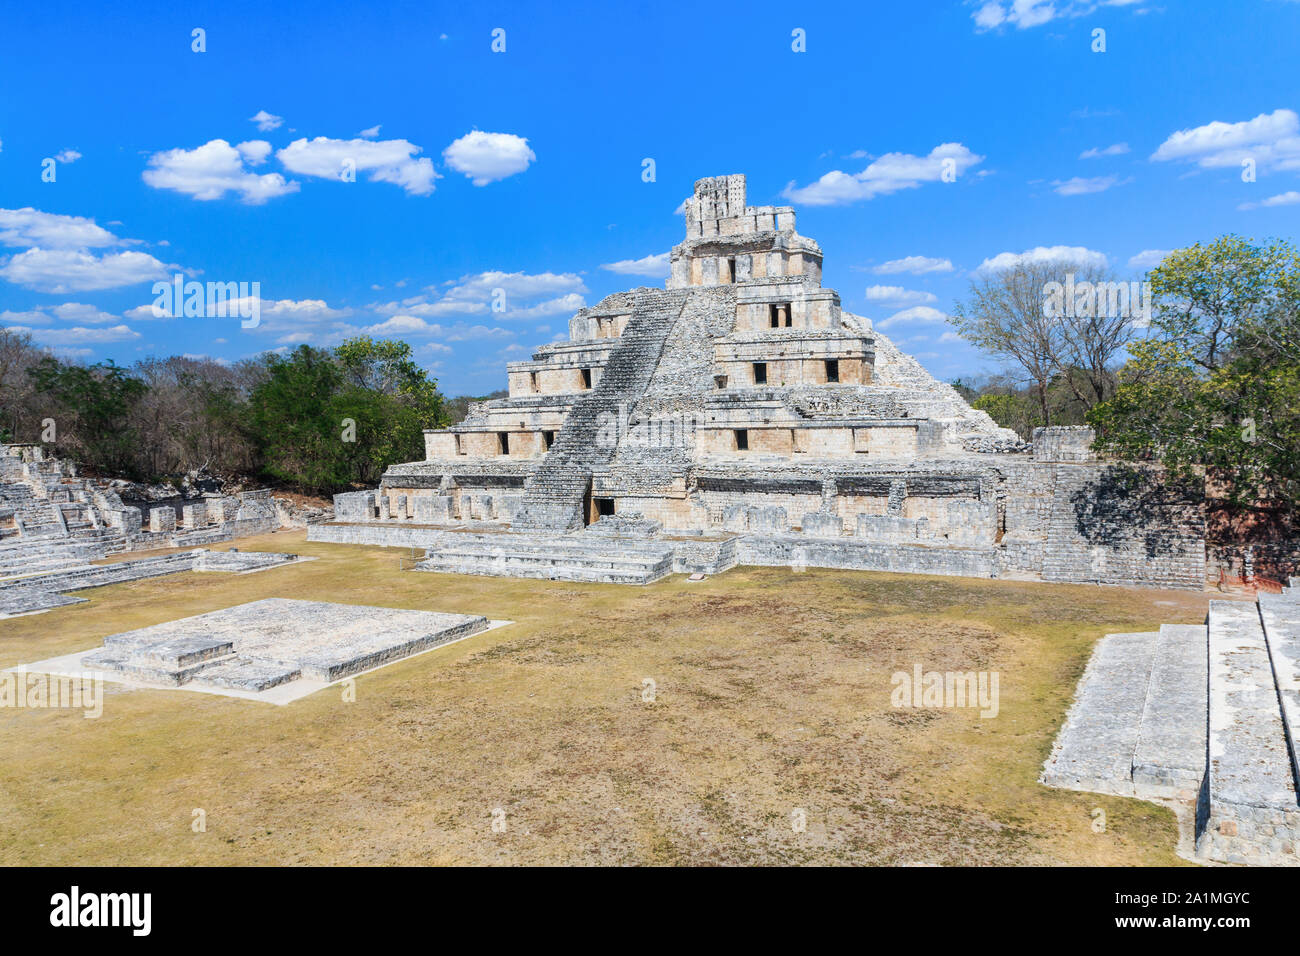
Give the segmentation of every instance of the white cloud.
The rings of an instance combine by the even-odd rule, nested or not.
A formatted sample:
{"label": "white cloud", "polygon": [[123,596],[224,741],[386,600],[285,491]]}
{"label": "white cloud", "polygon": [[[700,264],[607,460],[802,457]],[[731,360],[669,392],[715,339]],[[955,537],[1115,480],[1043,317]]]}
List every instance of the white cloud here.
{"label": "white cloud", "polygon": [[269,132],[278,128],[283,124],[283,118],[272,114],[265,110],[259,110],[255,115],[249,118],[251,122],[254,122],[260,132]]}
{"label": "white cloud", "polygon": [[118,321],[119,317],[88,304],[69,302],[55,306],[51,310],[58,319],[65,321],[96,324]]}
{"label": "white cloud", "polygon": [[1076,177],[1063,181],[1053,181],[1054,191],[1058,194],[1064,196],[1084,195],[1103,192],[1117,185],[1127,184],[1132,179],[1121,179],[1114,175],[1101,177]]}
{"label": "white cloud", "polygon": [[1129,145],[1125,142],[1120,142],[1104,148],[1091,148],[1081,153],[1078,159],[1088,159],[1097,158],[1127,154],[1130,150]]}
{"label": "white cloud", "polygon": [[410,315],[395,315],[382,322],[366,327],[362,330],[367,334],[379,336],[408,334],[413,333],[427,333],[433,326],[418,317]]}
{"label": "white cloud", "polygon": [[601,265],[600,268],[617,274],[643,276],[658,278],[667,277],[670,272],[670,253],[664,253],[648,255],[640,259],[630,260],[623,260]]}
{"label": "white cloud", "polygon": [[903,310],[875,324],[877,328],[884,330],[901,326],[922,323],[946,322],[948,318],[946,314],[934,308],[927,306],[914,306],[914,307]]}
{"label": "white cloud", "polygon": [[[1125,7],[1147,2],[1145,0],[968,0],[968,4],[977,6],[972,15],[977,31],[982,32],[1009,25],[1021,30],[1043,25],[1059,18],[1073,18],[1089,14],[1101,7]],[[1145,7],[1137,12],[1147,12]]]}
{"label": "white cloud", "polygon": [[1236,208],[1242,210],[1249,210],[1259,208],[1266,208],[1290,205],[1300,203],[1300,191],[1294,190],[1275,195],[1259,202],[1249,202],[1241,204]]}
{"label": "white cloud", "polygon": [[72,164],[82,157],[81,153],[73,149],[69,149],[65,148],[55,155],[56,161],[61,164]]}
{"label": "white cloud", "polygon": [[936,258],[921,256],[908,256],[903,258],[888,261],[871,269],[875,274],[886,275],[908,273],[917,275],[931,273],[953,271],[953,264],[947,258]]}
{"label": "white cloud", "polygon": [[1290,109],[1278,109],[1271,113],[1260,115],[1251,120],[1234,123],[1216,121],[1197,127],[1178,131],[1170,135],[1150,158],[1154,161],[1180,161],[1193,162],[1203,168],[1239,167],[1245,159],[1254,159],[1259,169],[1300,170],[1300,116]]}
{"label": "white cloud", "polygon": [[1006,270],[1021,264],[1030,264],[1044,262],[1071,262],[1083,266],[1105,267],[1109,262],[1105,254],[1082,247],[1073,247],[1058,245],[1050,247],[1038,246],[1020,253],[1004,252],[983,261],[977,271],[982,272]]}
{"label": "white cloud", "polygon": [[908,290],[899,286],[871,285],[865,291],[865,298],[869,302],[898,305],[929,304],[937,301],[937,297],[932,293],[924,291]]}
{"label": "white cloud", "polygon": [[358,173],[368,173],[371,181],[386,182],[401,186],[410,195],[428,195],[435,191],[434,181],[439,177],[428,157],[415,158],[422,148],[403,139],[380,141],[357,138],[346,140],[317,137],[311,140],[298,139],[276,153],[277,158],[290,172],[341,181],[345,169],[352,169]]}
{"label": "white cloud", "polygon": [[474,275],[468,275],[447,284],[451,287],[444,294],[445,300],[475,300],[486,301],[491,298],[496,289],[504,290],[508,299],[526,299],[569,292],[584,293],[588,291],[581,277],[573,273],[552,273],[528,274],[523,272],[507,273],[496,271],[487,271]]}
{"label": "white cloud", "polygon": [[1170,250],[1149,249],[1144,250],[1133,256],[1128,261],[1128,267],[1138,269],[1149,269],[1159,264],[1169,254]]}
{"label": "white cloud", "polygon": [[946,331],[939,336],[938,344],[959,344],[965,341],[959,333],[954,331]]}
{"label": "white cloud", "polygon": [[915,188],[927,182],[940,182],[948,168],[956,177],[985,159],[959,143],[945,143],[934,148],[924,157],[903,153],[888,153],[873,161],[861,173],[851,174],[836,170],[825,174],[815,182],[805,187],[796,187],[793,181],[787,185],[782,195],[794,202],[809,205],[841,205],[874,198],[904,189]]}
{"label": "white cloud", "polygon": [[249,165],[260,165],[265,162],[272,150],[271,144],[263,140],[254,140],[237,144],[236,149]]}
{"label": "white cloud", "polygon": [[41,344],[52,346],[99,344],[120,342],[140,338],[139,334],[125,325],[120,324],[109,328],[97,328],[75,327],[56,329],[41,329],[13,326],[11,331],[31,333],[34,340]]}
{"label": "white cloud", "polygon": [[37,247],[15,255],[0,269],[0,276],[10,282],[39,291],[59,294],[115,288],[163,278],[167,274],[164,264],[151,255],[133,251],[106,254],[100,257],[88,252],[75,250],[48,250]]}
{"label": "white cloud", "polygon": [[586,306],[583,296],[576,293],[570,293],[563,296],[541,302],[534,305],[522,307],[508,307],[501,317],[507,319],[528,319],[541,318],[563,314],[572,314]]}
{"label": "white cloud", "polygon": [[299,183],[288,181],[279,173],[255,174],[244,169],[244,161],[247,156],[266,158],[258,141],[240,144],[237,149],[223,139],[216,139],[192,150],[179,148],[156,153],[150,157],[142,178],[152,188],[173,190],[203,201],[219,199],[229,193],[237,194],[245,204],[255,205],[264,203],[269,199],[299,191]]}
{"label": "white cloud", "polygon": [[483,186],[524,171],[537,158],[526,138],[504,133],[489,133],[475,130],[454,141],[442,152],[449,167],[470,177],[475,186]]}
{"label": "white cloud", "polygon": [[382,125],[376,125],[376,126],[361,131],[356,135],[360,138],[365,139],[373,139],[378,137]]}
{"label": "white cloud", "polygon": [[32,325],[46,325],[52,321],[50,316],[44,312],[37,310],[22,312],[17,312],[9,310],[0,311],[0,326],[7,327],[19,326],[28,327]]}
{"label": "white cloud", "polygon": [[16,210],[0,209],[0,244],[8,246],[38,246],[48,249],[80,249],[113,246],[127,244],[89,218],[47,213],[28,207]]}

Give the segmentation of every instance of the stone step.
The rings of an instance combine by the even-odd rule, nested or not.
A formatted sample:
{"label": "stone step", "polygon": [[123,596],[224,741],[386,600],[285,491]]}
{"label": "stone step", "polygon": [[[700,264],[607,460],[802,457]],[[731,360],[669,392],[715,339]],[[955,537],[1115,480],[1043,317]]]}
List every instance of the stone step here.
{"label": "stone step", "polygon": [[249,658],[237,658],[202,668],[191,679],[190,683],[198,686],[259,692],[301,678],[301,670],[295,665],[277,661]]}
{"label": "stone step", "polygon": [[494,560],[465,558],[445,559],[441,556],[433,556],[416,565],[416,570],[424,571],[485,576],[530,578],[585,583],[615,583],[639,585],[654,583],[672,572],[671,561],[664,567],[644,568],[606,567],[521,560],[502,563]]}
{"label": "stone step", "polygon": [[1259,611],[1254,603],[1218,600],[1209,602],[1209,728],[1208,794],[1211,810],[1220,802],[1239,806],[1294,809],[1297,805],[1295,781],[1277,694],[1277,688]]}
{"label": "stone step", "polygon": [[1108,634],[1098,643],[1077,688],[1075,700],[1043,772],[1043,782],[1052,786],[1133,796],[1133,763],[1154,660],[1161,636],[1159,632]]}
{"label": "stone step", "polygon": [[1167,625],[1161,625],[1133,759],[1133,778],[1135,790],[1141,796],[1194,797],[1204,779],[1206,766],[1207,652],[1208,633],[1205,625]]}
{"label": "stone step", "polygon": [[139,663],[178,670],[197,664],[228,656],[233,653],[233,645],[231,641],[195,635],[180,635],[169,640],[143,645],[129,639],[127,635],[117,634],[104,638],[104,648],[109,651],[122,654]]}
{"label": "stone step", "polygon": [[93,671],[100,671],[133,680],[177,687],[189,682],[197,673],[218,663],[235,659],[233,654],[176,667],[134,654],[128,650],[110,650],[106,649],[84,655],[81,659],[81,667]]}
{"label": "stone step", "polygon": [[1258,600],[1258,606],[1276,682],[1283,722],[1295,779],[1300,781],[1300,764],[1297,760],[1297,735],[1300,731],[1300,592],[1290,591],[1279,595],[1260,594]]}

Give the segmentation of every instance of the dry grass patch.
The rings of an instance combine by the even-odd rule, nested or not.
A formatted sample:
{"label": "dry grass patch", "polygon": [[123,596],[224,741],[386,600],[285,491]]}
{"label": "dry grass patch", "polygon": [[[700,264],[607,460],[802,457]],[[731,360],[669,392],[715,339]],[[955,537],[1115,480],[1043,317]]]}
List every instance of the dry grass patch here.
{"label": "dry grass patch", "polygon": [[[82,592],[91,602],[0,623],[0,667],[95,647],[104,635],[272,596],[488,615],[517,623],[359,677],[355,704],[332,688],[284,707],[187,692],[126,690],[109,683],[102,719],[55,711],[0,710],[0,862],[10,864],[771,863],[1171,864],[1177,835],[1172,813],[1142,802],[1049,790],[1036,781],[1093,642],[1104,634],[1203,619],[1207,595],[821,570],[740,569],[695,584],[678,577],[644,588],[398,572],[396,550],[308,543],[301,532],[240,541],[240,549],[293,551],[322,559],[250,575],[185,574]],[[997,670],[1001,712],[992,720],[967,710],[894,710],[889,677],[917,662],[927,670]],[[1105,807],[1109,831],[1093,834],[1089,811]],[[191,832],[192,809],[206,810],[207,833]],[[492,831],[493,809],[506,810],[507,832]],[[793,809],[806,811],[807,832],[792,832]],[[642,701],[644,678],[655,681],[655,702]]]}

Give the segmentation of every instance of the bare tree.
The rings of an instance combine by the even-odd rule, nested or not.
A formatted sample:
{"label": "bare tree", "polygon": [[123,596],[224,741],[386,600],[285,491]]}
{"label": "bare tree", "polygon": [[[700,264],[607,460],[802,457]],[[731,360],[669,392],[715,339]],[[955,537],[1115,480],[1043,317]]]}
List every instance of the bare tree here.
{"label": "bare tree", "polygon": [[988,353],[1023,370],[1036,395],[1044,424],[1052,423],[1048,388],[1056,380],[1087,410],[1110,397],[1115,385],[1114,365],[1121,349],[1131,338],[1141,311],[1135,288],[1119,282],[1107,268],[1064,260],[1018,263],[1008,269],[986,272],[972,281],[969,301],[957,303],[951,320],[964,338]]}

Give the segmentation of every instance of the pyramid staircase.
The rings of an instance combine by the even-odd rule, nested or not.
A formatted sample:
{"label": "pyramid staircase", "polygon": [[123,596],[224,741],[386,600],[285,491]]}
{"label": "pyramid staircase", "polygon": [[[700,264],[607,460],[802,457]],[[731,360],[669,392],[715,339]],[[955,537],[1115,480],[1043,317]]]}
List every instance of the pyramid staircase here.
{"label": "pyramid staircase", "polygon": [[1076,698],[1041,777],[1047,785],[1171,802],[1185,811],[1183,818],[1199,859],[1245,864],[1300,865],[1300,766],[1296,758],[1296,733],[1300,726],[1300,578],[1278,595],[1260,594],[1257,602],[1211,600],[1205,625],[1163,625],[1158,632],[1107,635],[1098,644],[1076,691]]}
{"label": "pyramid staircase", "polygon": [[670,291],[642,290],[636,293],[633,313],[607,360],[598,383],[575,403],[553,445],[537,469],[525,482],[523,503],[511,522],[514,530],[564,532],[584,527],[584,505],[593,471],[609,463],[616,448],[597,441],[601,412],[616,412],[621,404],[631,407],[644,392],[655,371],[667,339],[690,294],[689,290]]}

